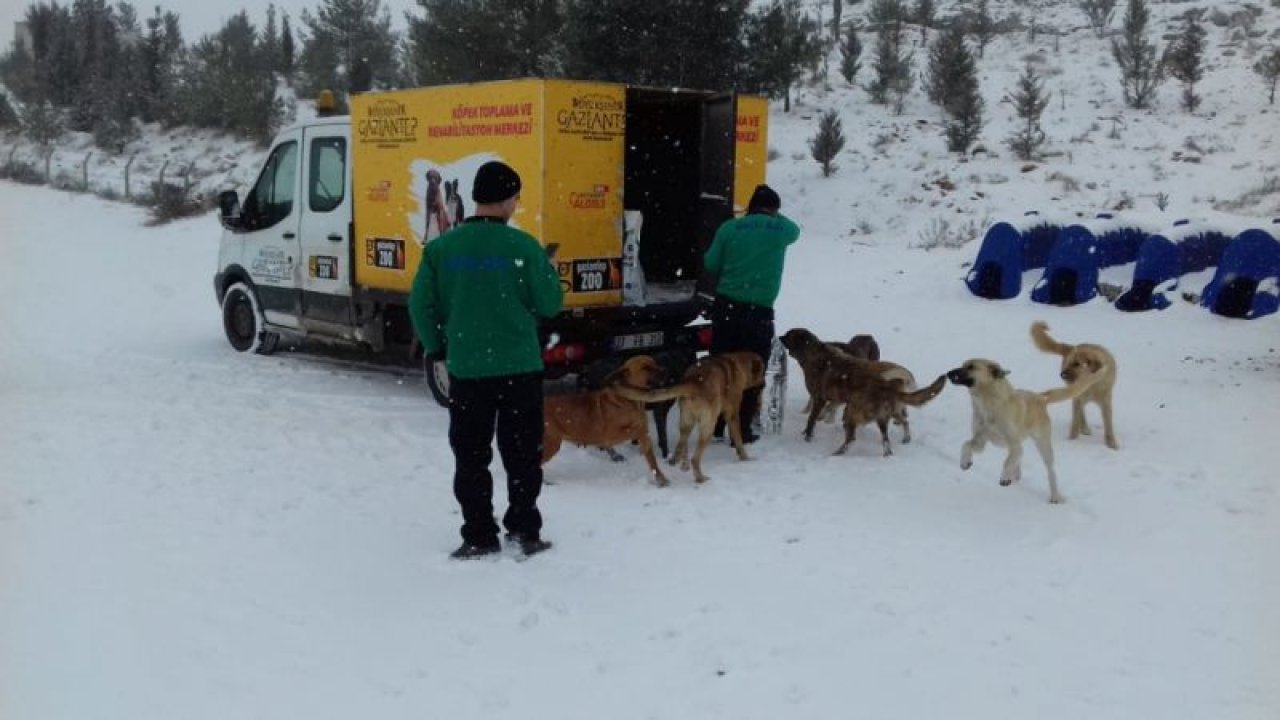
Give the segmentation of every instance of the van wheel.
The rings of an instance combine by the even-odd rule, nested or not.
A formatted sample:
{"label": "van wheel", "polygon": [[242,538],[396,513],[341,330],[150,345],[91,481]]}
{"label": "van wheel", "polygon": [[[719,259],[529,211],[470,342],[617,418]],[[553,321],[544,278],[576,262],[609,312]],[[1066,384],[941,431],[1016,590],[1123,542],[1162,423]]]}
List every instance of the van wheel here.
{"label": "van wheel", "polygon": [[252,352],[265,355],[274,352],[278,344],[279,334],[265,330],[265,320],[252,289],[244,283],[238,282],[231,285],[223,296],[222,307],[224,330],[227,338],[232,347],[239,352]]}
{"label": "van wheel", "polygon": [[424,376],[427,386],[436,402],[443,407],[449,407],[449,386],[450,382],[446,362],[429,359],[424,356],[423,361]]}

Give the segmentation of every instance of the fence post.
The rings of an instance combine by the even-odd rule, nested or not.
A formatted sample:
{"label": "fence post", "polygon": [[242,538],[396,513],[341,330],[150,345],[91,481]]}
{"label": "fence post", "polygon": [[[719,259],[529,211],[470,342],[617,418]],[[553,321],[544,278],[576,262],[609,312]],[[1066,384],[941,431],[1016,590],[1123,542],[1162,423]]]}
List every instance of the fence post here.
{"label": "fence post", "polygon": [[124,193],[126,200],[131,199],[130,186],[130,168],[137,156],[136,153],[130,157],[124,169]]}
{"label": "fence post", "polygon": [[12,168],[14,161],[14,157],[18,148],[18,144],[14,144],[11,149],[8,158],[8,165]]}
{"label": "fence post", "polygon": [[86,155],[82,165],[82,190],[85,192],[89,192],[88,169],[89,159],[92,157],[93,151],[89,151]]}
{"label": "fence post", "polygon": [[45,159],[45,180],[46,184],[52,185],[51,170],[51,161],[54,150],[52,147],[48,147]]}
{"label": "fence post", "polygon": [[167,170],[167,167],[170,161],[167,158],[160,169],[159,176],[158,185],[162,188],[164,184],[165,175]]}

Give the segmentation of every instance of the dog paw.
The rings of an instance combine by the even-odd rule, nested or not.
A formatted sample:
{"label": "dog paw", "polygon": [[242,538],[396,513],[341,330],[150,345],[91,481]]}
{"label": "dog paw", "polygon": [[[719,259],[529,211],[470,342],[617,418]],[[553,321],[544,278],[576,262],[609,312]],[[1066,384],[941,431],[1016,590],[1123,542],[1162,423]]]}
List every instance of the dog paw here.
{"label": "dog paw", "polygon": [[1119,450],[1119,446],[1117,441],[1113,438],[1106,441],[1106,446],[1113,450]]}
{"label": "dog paw", "polygon": [[708,475],[698,474],[695,477],[695,482],[698,484],[702,484],[707,482],[711,479]]}
{"label": "dog paw", "polygon": [[663,475],[659,473],[654,476],[652,481],[656,486],[661,487],[666,487],[670,484],[668,479]]}
{"label": "dog paw", "polygon": [[972,461],[963,461],[959,464],[962,470],[969,470],[972,466]]}
{"label": "dog paw", "polygon": [[1051,496],[1049,500],[1050,504],[1064,504],[1067,500],[1064,495],[1059,494]]}
{"label": "dog paw", "polygon": [[691,469],[691,465],[689,461],[685,460],[686,461],[681,462],[680,467],[682,471],[688,471]]}
{"label": "dog paw", "polygon": [[1013,478],[1003,477],[999,480],[999,485],[1003,487],[1009,487],[1013,482]]}

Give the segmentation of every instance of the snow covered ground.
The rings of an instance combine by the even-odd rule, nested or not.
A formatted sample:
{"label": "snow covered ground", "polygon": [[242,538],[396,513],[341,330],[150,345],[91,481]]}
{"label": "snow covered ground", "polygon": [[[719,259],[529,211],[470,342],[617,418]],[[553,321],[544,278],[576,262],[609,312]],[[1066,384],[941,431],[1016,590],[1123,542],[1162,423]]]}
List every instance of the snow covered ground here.
{"label": "snow covered ground", "polygon": [[[1105,342],[1119,356],[1118,453],[1094,437],[1066,441],[1067,406],[1054,406],[1058,469],[1068,504],[1049,506],[1043,469],[1029,453],[1020,486],[997,487],[1001,453],[989,448],[966,473],[957,464],[970,419],[967,394],[954,386],[914,415],[915,441],[883,459],[866,429],[848,457],[831,457],[839,431],[825,425],[811,445],[798,438],[803,391],[793,382],[785,431],[752,447],[756,460],[738,464],[724,444],[711,447],[705,487],[678,472],[667,490],[648,484],[638,455],[616,466],[595,451],[568,447],[549,467],[543,506],[554,551],[530,561],[450,562],[459,520],[450,491],[446,419],[410,374],[362,369],[315,354],[238,355],[224,342],[211,289],[218,226],[210,217],[147,229],[142,211],[86,196],[0,184],[4,260],[0,271],[0,718],[447,717],[802,717],[1273,718],[1280,709],[1280,572],[1273,558],[1280,536],[1273,441],[1280,416],[1280,334],[1276,319],[1229,321],[1182,302],[1164,313],[1125,315],[1100,302],[1069,309],[974,299],[959,281],[972,249],[901,252],[810,233],[793,250],[778,322],[835,337],[871,331],[886,354],[928,379],[974,355],[1004,362],[1018,385],[1041,390],[1056,385],[1056,359],[1033,350],[1026,327],[1044,317],[1061,340]],[[820,211],[801,202],[798,217]]]}
{"label": "snow covered ground", "polygon": [[[1086,217],[1132,200],[1131,214],[1158,229],[1180,216],[1264,226],[1280,209],[1280,193],[1257,191],[1280,173],[1277,113],[1248,67],[1280,28],[1280,12],[1268,5],[1252,26],[1209,25],[1210,68],[1197,114],[1176,110],[1177,87],[1165,84],[1156,112],[1125,111],[1105,42],[1084,28],[1075,2],[992,3],[1067,33],[997,37],[981,63],[989,118],[984,154],[961,159],[945,152],[936,110],[916,92],[897,116],[837,79],[799,92],[793,113],[772,112],[770,179],[805,232],[789,256],[778,329],[802,325],[832,339],[867,332],[923,382],[973,356],[999,360],[1021,388],[1056,387],[1057,360],[1032,348],[1027,326],[1044,318],[1060,340],[1103,342],[1119,357],[1117,452],[1094,436],[1067,441],[1068,405],[1053,406],[1058,473],[1068,504],[1050,507],[1043,468],[1029,449],[1019,486],[997,486],[1002,453],[990,447],[968,472],[957,467],[970,416],[968,393],[954,386],[912,416],[915,441],[883,459],[868,429],[846,457],[832,457],[839,430],[823,425],[812,444],[798,438],[804,395],[794,364],[785,431],[750,448],[755,460],[739,464],[724,444],[707,451],[705,487],[676,471],[670,489],[651,486],[635,451],[620,465],[589,449],[567,448],[549,465],[542,504],[554,550],[531,561],[448,562],[460,519],[451,492],[445,417],[410,370],[373,369],[327,353],[238,356],[224,341],[211,284],[219,227],[212,216],[150,228],[143,210],[93,197],[0,183],[0,719],[179,718],[805,718],[1272,719],[1280,715],[1280,515],[1273,443],[1280,423],[1280,319],[1225,320],[1179,299],[1167,312],[1125,315],[1099,300],[1069,309],[1033,305],[1026,296],[1003,302],[978,301],[961,284],[985,226],[1031,209]],[[134,181],[202,159],[201,191],[250,182],[262,149],[180,130],[139,142]],[[1001,145],[1014,120],[1002,97],[1027,58],[1041,57],[1055,100],[1045,114],[1051,156],[1027,169]],[[824,179],[805,148],[821,110],[839,108],[849,140],[834,178]],[[116,188],[128,158],[92,156],[88,171],[94,188]],[[53,157],[54,174],[77,180],[86,151],[75,137]],[[1153,3],[1158,30],[1191,6],[1236,12],[1241,2]],[[4,144],[0,155],[43,162],[28,146]]]}

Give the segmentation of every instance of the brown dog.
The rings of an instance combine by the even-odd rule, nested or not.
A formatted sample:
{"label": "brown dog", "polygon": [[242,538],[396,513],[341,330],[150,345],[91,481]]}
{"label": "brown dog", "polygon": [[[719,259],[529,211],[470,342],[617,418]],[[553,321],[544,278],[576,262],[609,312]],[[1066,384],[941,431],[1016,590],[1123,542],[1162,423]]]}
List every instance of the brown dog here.
{"label": "brown dog", "polygon": [[[812,412],[817,383],[833,356],[822,345],[845,352],[847,356],[863,359],[862,355],[850,354],[846,348],[856,348],[859,352],[866,353],[866,367],[886,381],[900,380],[902,384],[898,389],[910,392],[917,390],[916,380],[910,371],[899,364],[878,360],[880,350],[871,336],[863,335],[857,336],[848,343],[826,343],[805,328],[794,328],[783,335],[780,339],[801,367],[810,399],[805,409],[806,414]],[[898,403],[891,420],[903,428],[903,444],[911,442],[910,427],[905,403]],[[828,419],[845,402],[837,398],[828,398],[823,416]],[[860,337],[871,341],[859,345]]]}
{"label": "brown dog", "polygon": [[1048,333],[1048,325],[1041,320],[1031,324],[1030,334],[1036,347],[1043,352],[1056,354],[1062,357],[1060,377],[1069,384],[1075,384],[1082,376],[1097,374],[1097,378],[1084,393],[1073,399],[1071,426],[1068,439],[1076,439],[1080,434],[1091,435],[1084,414],[1084,406],[1091,401],[1099,406],[1103,420],[1105,443],[1110,449],[1118,449],[1113,422],[1113,391],[1117,376],[1117,366],[1114,356],[1105,348],[1096,344],[1085,344],[1071,345],[1055,341]]}
{"label": "brown dog", "polygon": [[973,409],[973,435],[962,446],[961,469],[971,468],[973,453],[982,451],[988,442],[1008,449],[999,484],[1005,487],[1020,479],[1022,447],[1026,437],[1032,439],[1047,469],[1051,504],[1066,501],[1059,491],[1053,461],[1051,421],[1047,408],[1048,404],[1074,398],[1085,392],[1099,379],[1099,375],[1079,376],[1073,385],[1040,393],[1013,388],[1006,378],[1008,371],[993,361],[975,358],[948,372],[947,377],[951,382],[969,388]]}
{"label": "brown dog", "polygon": [[640,355],[628,359],[622,366],[607,377],[604,389],[586,393],[547,396],[544,402],[544,416],[543,465],[555,456],[564,440],[581,445],[608,447],[631,441],[638,441],[656,484],[665,485],[667,481],[657,464],[649,431],[648,416],[644,403],[625,394],[619,387],[650,388],[661,381],[663,370],[650,356]]}
{"label": "brown dog", "polygon": [[820,340],[811,332],[800,327],[786,331],[780,340],[801,365],[811,397],[811,406],[804,433],[805,440],[811,440],[816,422],[826,405],[833,403],[845,403],[843,419],[846,438],[835,454],[842,454],[854,440],[858,426],[874,421],[880,429],[884,454],[892,455],[887,429],[889,421],[902,418],[905,423],[905,405],[921,406],[937,396],[945,386],[945,376],[939,376],[929,387],[913,392],[905,392],[903,378],[887,380],[881,376],[881,364],[856,358]]}
{"label": "brown dog", "polygon": [[[739,460],[749,459],[744,447],[738,416],[744,390],[764,385],[764,363],[757,354],[749,352],[731,352],[705,357],[686,370],[680,383],[668,388],[653,390],[622,387],[618,389],[639,401],[652,402],[676,398],[680,409],[679,437],[670,463],[679,463],[684,470],[693,469],[696,482],[702,483],[708,480],[701,467],[702,456],[711,439],[717,419],[722,413]],[[695,426],[699,430],[698,442],[690,461],[688,450],[690,436]]]}

